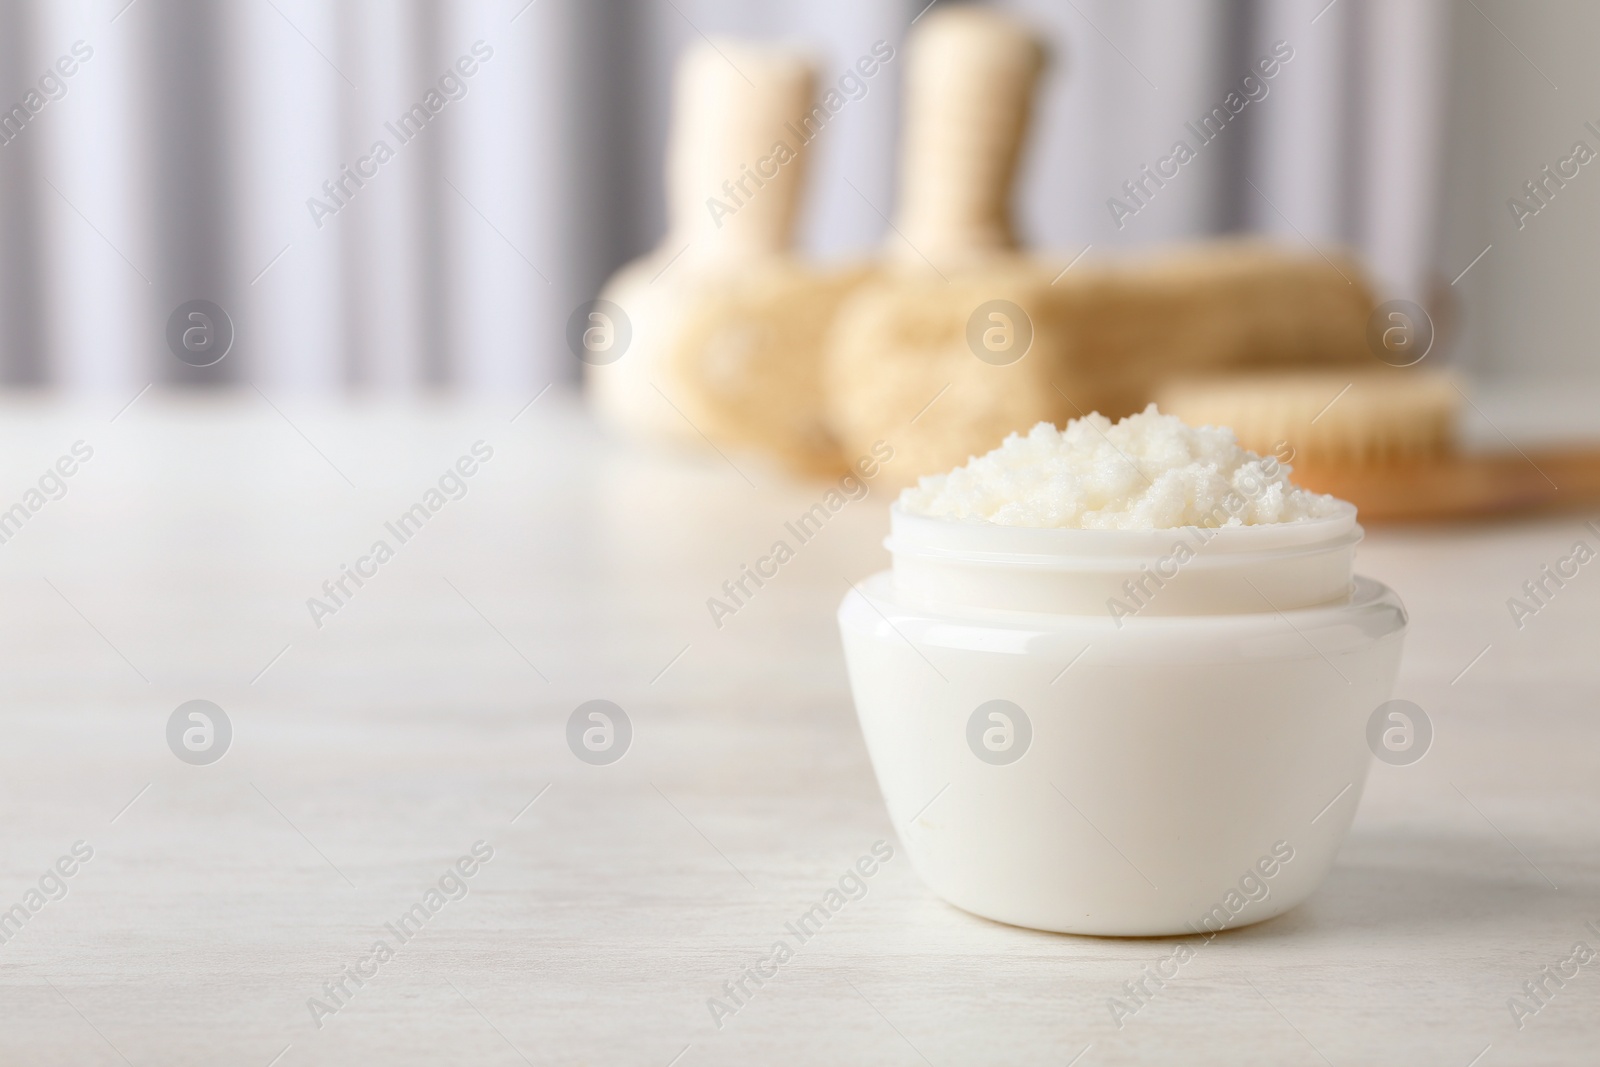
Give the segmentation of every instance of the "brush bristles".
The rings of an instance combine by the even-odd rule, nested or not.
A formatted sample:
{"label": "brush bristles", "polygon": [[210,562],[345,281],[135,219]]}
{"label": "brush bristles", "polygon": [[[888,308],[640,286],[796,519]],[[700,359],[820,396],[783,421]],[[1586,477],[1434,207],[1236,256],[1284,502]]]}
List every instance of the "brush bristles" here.
{"label": "brush bristles", "polygon": [[1435,458],[1453,448],[1460,395],[1447,373],[1410,370],[1358,372],[1286,373],[1181,380],[1169,383],[1156,393],[1159,408],[1192,424],[1232,427],[1242,445],[1261,454],[1292,452],[1296,463],[1365,465]]}

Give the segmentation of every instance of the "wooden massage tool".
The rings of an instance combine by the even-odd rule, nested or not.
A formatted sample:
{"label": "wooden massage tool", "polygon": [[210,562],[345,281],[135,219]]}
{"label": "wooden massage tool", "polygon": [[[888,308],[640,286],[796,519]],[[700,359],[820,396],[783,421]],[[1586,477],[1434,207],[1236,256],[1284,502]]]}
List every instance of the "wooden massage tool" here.
{"label": "wooden massage tool", "polygon": [[809,151],[793,131],[813,107],[814,68],[797,52],[725,41],[688,49],[678,66],[667,162],[668,233],[657,250],[620,270],[601,294],[627,315],[633,333],[626,351],[614,361],[585,368],[592,401],[604,422],[650,440],[764,451],[798,473],[829,473],[842,464],[822,414],[820,352],[825,332],[842,297],[864,277],[864,268],[823,269],[798,260],[791,249]]}
{"label": "wooden massage tool", "polygon": [[828,419],[845,455],[858,455],[881,438],[896,449],[885,474],[901,483],[955,466],[1042,419],[1059,424],[1095,409],[1113,418],[1141,409],[1167,376],[1263,366],[1371,362],[1364,333],[1372,297],[1359,269],[1346,261],[1294,254],[1260,243],[1220,242],[1117,262],[1049,260],[1020,253],[1011,223],[1011,190],[1045,53],[1037,38],[1019,23],[991,10],[967,7],[931,11],[908,41],[901,197],[885,268],[845,299],[829,339],[825,382]]}
{"label": "wooden massage tool", "polygon": [[1158,392],[1160,409],[1192,423],[1233,427],[1242,445],[1262,454],[1290,455],[1294,483],[1354,502],[1362,522],[1410,522],[1455,520],[1600,507],[1600,446],[1547,447],[1483,452],[1462,450],[1455,429],[1465,398],[1449,374],[1416,368],[1375,367],[1353,372],[1328,370],[1172,381]]}

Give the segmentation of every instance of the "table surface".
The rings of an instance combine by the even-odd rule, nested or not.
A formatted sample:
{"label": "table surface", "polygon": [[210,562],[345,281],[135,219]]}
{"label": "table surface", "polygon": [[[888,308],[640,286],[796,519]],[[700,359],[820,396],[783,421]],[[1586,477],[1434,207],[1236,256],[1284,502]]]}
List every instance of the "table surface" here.
{"label": "table surface", "polygon": [[[19,500],[79,440],[94,453],[1,547],[0,910],[43,885],[53,894],[0,949],[0,1062],[36,1064],[727,1064],[760,1062],[878,1064],[1593,1064],[1600,1035],[1600,962],[1583,968],[1518,1027],[1507,1000],[1600,928],[1600,563],[1587,567],[1518,630],[1505,601],[1580,538],[1600,544],[1578,516],[1445,529],[1368,531],[1359,567],[1399,590],[1413,617],[1398,693],[1426,709],[1437,733],[1427,757],[1410,767],[1375,766],[1350,837],[1322,890],[1287,916],[1214,939],[1120,1029],[1107,1005],[1175,943],[1054,936],[986,922],[941,903],[915,878],[879,797],[851,707],[833,616],[846,582],[884,566],[885,491],[850,504],[738,613],[715,627],[705,603],[825,489],[786,481],[746,457],[654,455],[602,434],[559,386],[533,403],[322,406],[252,391],[219,400],[159,394],[78,406],[7,401],[0,411],[0,510]],[[880,839],[897,848],[868,887],[718,1029],[706,1005]],[[590,766],[568,750],[567,717],[589,699],[614,700],[632,722],[631,748],[618,763]],[[226,756],[207,766],[181,762],[166,741],[173,709],[194,698],[216,702],[233,727]],[[404,544],[385,531],[481,440],[494,455]],[[388,930],[479,840],[493,855],[407,941]],[[395,553],[317,620],[306,602],[383,538]],[[1490,417],[1548,428],[1557,398],[1484,406]],[[46,874],[79,841],[93,856],[58,881]],[[335,1002],[324,990],[348,966],[370,975]]]}

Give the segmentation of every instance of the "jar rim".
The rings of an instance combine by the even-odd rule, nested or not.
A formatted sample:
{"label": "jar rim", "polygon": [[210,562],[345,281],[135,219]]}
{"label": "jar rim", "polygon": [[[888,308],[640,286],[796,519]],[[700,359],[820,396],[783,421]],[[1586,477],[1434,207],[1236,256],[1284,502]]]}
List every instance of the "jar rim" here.
{"label": "jar rim", "polygon": [[1252,526],[1111,530],[1018,527],[910,514],[896,504],[891,506],[891,532],[885,543],[892,556],[896,590],[908,599],[926,604],[1072,613],[1108,612],[1192,615],[1255,612],[1328,603],[1348,598],[1352,588],[1355,549],[1362,536],[1353,505],[1343,504],[1334,515],[1318,519]]}
{"label": "jar rim", "polygon": [[1167,552],[1177,538],[1204,545],[1207,556],[1275,556],[1325,550],[1341,544],[1358,542],[1363,534],[1354,504],[1338,500],[1338,511],[1330,516],[1277,523],[1215,527],[1183,526],[1142,529],[1092,529],[1010,526],[972,519],[956,519],[911,513],[897,501],[890,504],[891,532],[884,545],[894,554],[989,562],[1039,563],[1097,557],[1114,558],[1146,557]]}

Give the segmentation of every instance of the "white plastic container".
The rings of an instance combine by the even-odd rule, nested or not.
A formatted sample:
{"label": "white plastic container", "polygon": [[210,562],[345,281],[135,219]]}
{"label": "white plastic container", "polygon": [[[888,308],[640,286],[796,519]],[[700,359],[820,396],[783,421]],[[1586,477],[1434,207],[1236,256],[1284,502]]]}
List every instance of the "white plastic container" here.
{"label": "white plastic container", "polygon": [[1354,815],[1370,762],[1365,724],[1392,692],[1407,618],[1393,591],[1352,571],[1360,531],[1353,506],[1328,519],[1223,529],[1113,530],[1033,529],[921,517],[892,511],[892,569],[860,582],[840,607],[839,620],[858,714],[881,789],[915,868],[932,890],[963,909],[1006,923],[1060,932],[1128,936],[1200,933],[1269,919],[1305,900],[1325,877]]}

